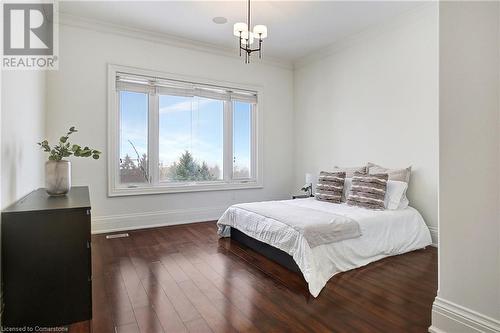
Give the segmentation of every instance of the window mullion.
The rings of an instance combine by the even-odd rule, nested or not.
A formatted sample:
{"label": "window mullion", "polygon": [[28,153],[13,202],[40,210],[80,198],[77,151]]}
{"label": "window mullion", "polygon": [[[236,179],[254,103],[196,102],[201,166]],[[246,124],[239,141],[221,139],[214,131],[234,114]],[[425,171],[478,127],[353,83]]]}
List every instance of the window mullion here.
{"label": "window mullion", "polygon": [[150,180],[151,185],[159,185],[159,96],[156,92],[149,95],[149,103],[148,116],[149,120],[148,141],[148,162],[148,169]]}

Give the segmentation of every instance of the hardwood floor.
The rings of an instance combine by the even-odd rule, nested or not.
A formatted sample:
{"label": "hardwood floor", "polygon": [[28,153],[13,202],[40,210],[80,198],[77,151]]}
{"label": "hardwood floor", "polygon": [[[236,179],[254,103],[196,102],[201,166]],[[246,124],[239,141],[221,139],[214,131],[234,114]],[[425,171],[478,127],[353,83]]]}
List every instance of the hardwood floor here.
{"label": "hardwood floor", "polygon": [[71,325],[70,332],[120,333],[147,332],[376,332],[426,332],[430,325],[431,307],[437,288],[437,250],[433,247],[385,259],[355,270],[340,274],[331,279],[318,298],[309,297],[303,278],[228,239],[217,240],[215,222],[133,231],[129,232],[130,237],[108,240],[102,235],[93,235],[93,321]]}

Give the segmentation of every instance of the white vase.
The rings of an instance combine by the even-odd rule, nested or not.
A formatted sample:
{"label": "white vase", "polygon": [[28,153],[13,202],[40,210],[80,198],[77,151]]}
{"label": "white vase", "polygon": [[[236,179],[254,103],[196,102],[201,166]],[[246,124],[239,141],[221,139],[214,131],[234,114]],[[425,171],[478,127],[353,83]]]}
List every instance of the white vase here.
{"label": "white vase", "polygon": [[51,160],[45,162],[45,182],[46,192],[51,196],[61,196],[66,195],[69,191],[71,187],[71,163],[65,160],[57,161],[49,161]]}

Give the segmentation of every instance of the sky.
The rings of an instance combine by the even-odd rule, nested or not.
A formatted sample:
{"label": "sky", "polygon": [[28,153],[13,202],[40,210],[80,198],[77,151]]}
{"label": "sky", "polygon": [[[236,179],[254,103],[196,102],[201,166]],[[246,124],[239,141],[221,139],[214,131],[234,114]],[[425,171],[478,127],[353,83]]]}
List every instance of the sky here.
{"label": "sky", "polygon": [[[159,99],[159,160],[164,165],[169,165],[178,160],[181,154],[188,149],[199,162],[205,161],[211,167],[218,165],[221,170],[223,169],[223,102],[205,98],[161,95]],[[148,107],[148,98],[147,94],[122,91],[120,95],[121,130],[120,143],[120,157],[123,158],[127,154],[135,159],[136,155],[128,140],[132,141],[140,155],[147,153]],[[250,104],[241,102],[234,102],[233,131],[233,148],[235,161],[238,166],[250,168],[250,138],[251,108]]]}

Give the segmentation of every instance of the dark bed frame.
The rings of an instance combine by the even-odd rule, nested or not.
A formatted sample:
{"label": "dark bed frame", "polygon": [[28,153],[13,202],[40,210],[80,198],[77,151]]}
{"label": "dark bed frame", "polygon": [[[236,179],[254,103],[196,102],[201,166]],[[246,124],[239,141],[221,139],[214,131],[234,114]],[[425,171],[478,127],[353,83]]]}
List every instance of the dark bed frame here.
{"label": "dark bed frame", "polygon": [[255,239],[232,227],[231,228],[231,239],[236,241],[261,254],[271,260],[281,265],[294,272],[296,272],[302,275],[301,271],[294,260],[292,256],[281,250],[270,245]]}

